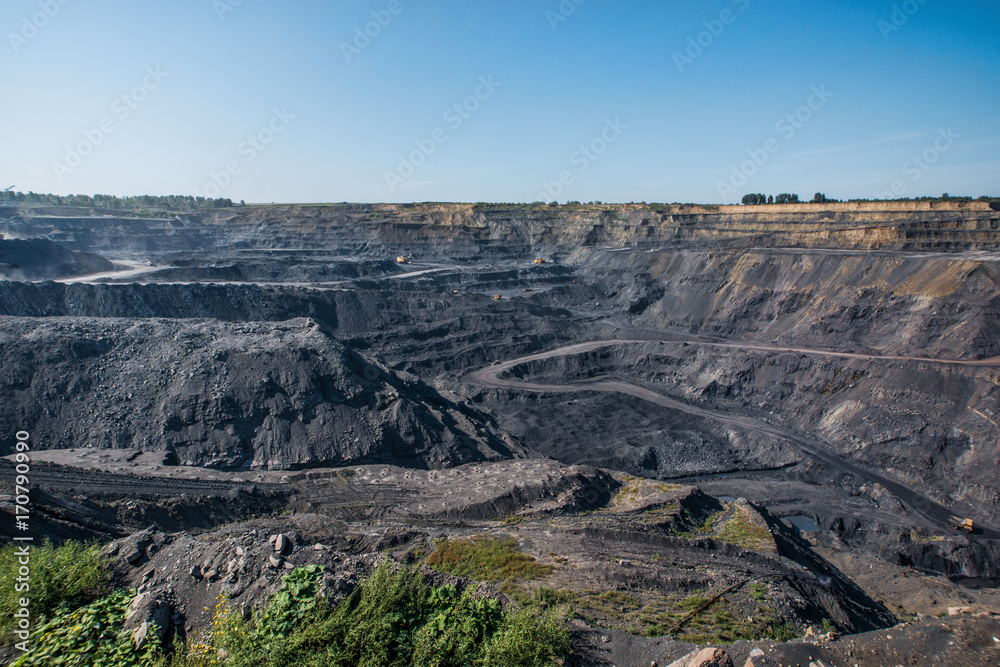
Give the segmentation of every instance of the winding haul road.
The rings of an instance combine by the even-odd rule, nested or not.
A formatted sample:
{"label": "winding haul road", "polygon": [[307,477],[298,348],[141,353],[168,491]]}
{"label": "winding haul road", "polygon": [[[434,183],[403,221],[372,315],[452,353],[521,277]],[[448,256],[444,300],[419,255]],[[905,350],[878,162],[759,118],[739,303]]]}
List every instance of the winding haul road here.
{"label": "winding haul road", "polygon": [[[1000,367],[1000,359],[966,361],[844,353],[748,343],[727,343],[694,341],[687,337],[663,340],[602,340],[571,345],[489,366],[474,372],[468,378],[470,382],[486,387],[549,393],[583,392],[587,391],[623,393],[668,408],[696,416],[761,432],[787,440],[811,456],[861,478],[880,484],[916,513],[941,528],[951,530],[951,517],[957,513],[898,482],[863,468],[837,455],[822,440],[808,438],[779,425],[748,417],[705,408],[683,402],[633,384],[620,381],[604,380],[566,384],[547,384],[500,377],[501,375],[522,364],[559,357],[572,356],[608,347],[638,344],[675,343],[776,353],[794,353],[813,356],[843,357],[871,360],[892,360],[954,365]],[[979,523],[976,534],[989,539],[1000,539],[1000,530]]]}
{"label": "winding haul road", "polygon": [[[281,281],[235,280],[143,280],[138,278],[163,270],[177,268],[172,266],[147,265],[139,261],[124,261],[118,260],[118,264],[127,268],[93,274],[55,279],[55,282],[66,284],[100,284],[117,285],[128,284],[151,285],[224,285],[295,288],[317,291],[345,291],[343,286],[354,281],[346,279],[331,281]],[[462,268],[456,265],[420,264],[420,268],[403,273],[386,275],[374,279],[379,280],[402,280]],[[40,283],[45,281],[33,281]]]}

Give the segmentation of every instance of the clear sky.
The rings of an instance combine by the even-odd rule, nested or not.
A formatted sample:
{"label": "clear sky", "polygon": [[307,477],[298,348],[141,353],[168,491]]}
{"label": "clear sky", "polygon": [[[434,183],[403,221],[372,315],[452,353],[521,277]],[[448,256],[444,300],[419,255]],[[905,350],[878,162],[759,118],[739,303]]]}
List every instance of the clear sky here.
{"label": "clear sky", "polygon": [[735,202],[748,192],[851,197],[1000,194],[1000,4],[992,1],[870,0],[641,2],[632,0],[335,0],[5,0],[2,14],[0,187],[67,194],[202,194],[256,202],[494,201]]}

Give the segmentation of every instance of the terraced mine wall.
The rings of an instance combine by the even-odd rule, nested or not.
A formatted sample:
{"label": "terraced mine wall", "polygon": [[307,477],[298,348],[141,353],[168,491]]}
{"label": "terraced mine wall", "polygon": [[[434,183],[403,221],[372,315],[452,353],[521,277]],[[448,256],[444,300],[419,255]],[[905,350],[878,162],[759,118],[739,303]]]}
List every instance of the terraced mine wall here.
{"label": "terraced mine wall", "polygon": [[180,252],[203,250],[331,250],[353,254],[380,254],[405,251],[446,258],[528,257],[539,251],[564,252],[584,246],[650,246],[670,242],[779,246],[874,249],[935,248],[944,250],[997,248],[994,232],[1000,225],[1000,213],[985,202],[959,203],[879,203],[726,207],[616,205],[563,207],[445,204],[395,205],[267,206],[238,207],[201,214],[179,214],[161,218],[131,218],[48,215],[60,211],[25,209],[0,221],[0,232],[27,237],[46,237],[69,248],[107,254]]}
{"label": "terraced mine wall", "polygon": [[[656,476],[708,473],[729,461],[732,468],[788,466],[799,454],[762,434],[692,427],[606,397],[568,409],[562,403],[455,385],[462,376],[481,365],[576,341],[612,335],[618,326],[812,350],[778,354],[735,348],[646,354],[648,369],[637,366],[633,351],[621,351],[602,372],[649,383],[677,397],[773,418],[826,439],[839,453],[927,489],[933,498],[987,519],[1000,519],[1000,488],[996,480],[1000,410],[996,371],[988,366],[935,364],[936,359],[976,362],[1000,355],[997,296],[1000,213],[987,203],[884,203],[737,207],[547,206],[436,204],[239,207],[207,213],[131,219],[85,215],[85,211],[19,209],[0,219],[0,231],[23,238],[41,237],[67,249],[135,260],[147,257],[164,267],[166,284],[6,283],[0,291],[0,314],[16,318],[216,319],[233,323],[273,323],[308,316],[330,337],[386,365],[392,373],[411,373],[429,386],[457,391],[456,400],[487,402],[507,429],[515,432],[518,445],[575,462],[609,465]],[[324,460],[316,452],[276,442],[268,455],[256,461],[249,441],[213,439],[189,460],[227,465],[303,465]],[[254,284],[253,263],[280,267],[267,280],[297,280],[306,263],[365,262],[366,269],[338,275],[346,283],[321,290],[292,285]],[[612,409],[601,447],[570,455],[569,442],[588,438],[595,403],[620,407],[635,420],[627,427]],[[308,404],[293,390],[284,423],[311,423]],[[410,276],[392,261],[400,253],[425,263],[429,273]],[[494,302],[494,290],[530,288],[537,293]],[[468,459],[438,452],[434,466]],[[238,421],[246,414],[248,397],[228,418]],[[357,456],[385,450],[369,443],[358,449]],[[52,435],[54,447],[81,441]],[[563,423],[564,428],[531,427],[532,423]],[[857,357],[819,354],[825,350]]]}

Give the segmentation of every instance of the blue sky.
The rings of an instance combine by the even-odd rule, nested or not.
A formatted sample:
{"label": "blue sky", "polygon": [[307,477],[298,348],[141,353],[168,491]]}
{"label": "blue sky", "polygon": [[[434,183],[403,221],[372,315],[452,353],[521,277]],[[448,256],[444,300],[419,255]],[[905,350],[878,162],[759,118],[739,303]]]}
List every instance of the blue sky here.
{"label": "blue sky", "polygon": [[202,194],[256,202],[504,201],[736,202],[747,192],[814,194],[818,190],[833,198],[939,195],[1000,195],[1000,8],[996,2],[886,1],[873,0],[648,2],[621,0],[484,0],[462,3],[427,0],[172,0],[7,0],[2,18],[0,187],[64,194]]}

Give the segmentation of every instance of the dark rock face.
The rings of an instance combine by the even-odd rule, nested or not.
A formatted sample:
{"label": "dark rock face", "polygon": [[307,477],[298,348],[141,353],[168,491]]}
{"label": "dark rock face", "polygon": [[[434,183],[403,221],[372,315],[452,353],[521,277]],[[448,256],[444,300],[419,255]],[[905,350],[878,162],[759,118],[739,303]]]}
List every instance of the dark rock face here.
{"label": "dark rock face", "polygon": [[361,356],[325,334],[319,325],[304,319],[277,325],[225,325],[209,322],[181,321],[58,320],[24,321],[7,329],[1,351],[2,380],[3,428],[17,430],[16,420],[29,420],[39,449],[81,447],[171,451],[182,464],[223,468],[267,469],[370,462],[390,462],[422,468],[441,468],[476,461],[523,457],[527,451],[496,429],[485,415],[449,400],[413,376],[400,375]]}
{"label": "dark rock face", "polygon": [[113,270],[114,264],[102,256],[93,253],[72,251],[47,239],[35,238],[27,240],[17,240],[5,239],[0,234],[0,279],[29,280],[48,278],[77,276]]}

